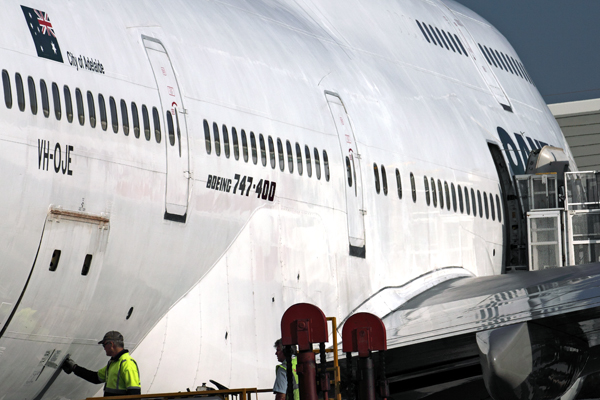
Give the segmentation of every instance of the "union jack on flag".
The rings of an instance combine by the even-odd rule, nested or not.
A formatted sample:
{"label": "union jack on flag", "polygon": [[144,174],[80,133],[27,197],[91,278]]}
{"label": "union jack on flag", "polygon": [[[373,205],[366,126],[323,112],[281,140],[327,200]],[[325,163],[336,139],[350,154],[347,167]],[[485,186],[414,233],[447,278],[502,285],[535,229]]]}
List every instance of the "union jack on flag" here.
{"label": "union jack on flag", "polygon": [[56,32],[50,21],[48,13],[28,7],[21,6],[36,49],[37,56],[53,60],[59,62],[63,62],[62,56],[58,42]]}
{"label": "union jack on flag", "polygon": [[41,29],[41,33],[50,35],[54,37],[56,37],[55,33],[47,13],[42,11],[36,10],[34,10],[37,17],[38,23]]}

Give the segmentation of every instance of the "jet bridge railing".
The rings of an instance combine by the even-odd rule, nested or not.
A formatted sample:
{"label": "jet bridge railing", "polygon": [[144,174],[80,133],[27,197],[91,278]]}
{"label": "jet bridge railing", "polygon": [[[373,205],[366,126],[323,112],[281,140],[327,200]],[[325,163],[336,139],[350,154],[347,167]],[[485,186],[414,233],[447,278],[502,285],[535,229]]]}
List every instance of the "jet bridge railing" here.
{"label": "jet bridge railing", "polygon": [[567,228],[569,233],[567,237],[567,247],[570,265],[574,265],[600,261],[600,171],[587,171],[583,172],[570,172],[565,174],[565,183],[567,190],[567,196],[565,204],[567,219]]}

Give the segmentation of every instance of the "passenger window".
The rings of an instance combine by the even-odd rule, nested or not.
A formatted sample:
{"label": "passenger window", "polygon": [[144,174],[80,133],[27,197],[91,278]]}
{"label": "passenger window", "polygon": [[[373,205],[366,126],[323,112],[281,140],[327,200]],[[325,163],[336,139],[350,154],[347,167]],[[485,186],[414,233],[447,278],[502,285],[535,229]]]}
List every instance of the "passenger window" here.
{"label": "passenger window", "polygon": [[220,142],[220,138],[218,126],[216,122],[213,122],[213,127],[212,125],[213,131],[214,140],[215,154],[220,157],[221,151]]}
{"label": "passenger window", "polygon": [[109,98],[109,102],[111,115],[111,119],[113,131],[114,133],[118,133],[118,128],[119,126],[118,121],[118,117],[116,103],[114,97],[110,96]]}
{"label": "passenger window", "polygon": [[203,122],[204,131],[205,137],[205,143],[206,153],[210,155],[211,153],[211,141],[210,130],[209,125],[206,119]]}
{"label": "passenger window", "polygon": [[416,20],[417,23],[423,35],[428,42],[431,43],[430,39],[427,36],[422,26],[418,20]]}
{"label": "passenger window", "polygon": [[275,155],[274,144],[273,140],[271,136],[269,136],[268,139],[269,152],[271,168],[274,169],[276,168],[276,159]]}
{"label": "passenger window", "polygon": [[452,204],[454,213],[455,212],[457,211],[457,203],[456,192],[455,187],[453,183],[451,183],[452,202]]}
{"label": "passenger window", "polygon": [[467,188],[465,186],[464,190],[464,194],[466,206],[466,212],[469,216],[470,214],[470,208],[469,193]]}
{"label": "passenger window", "polygon": [[232,127],[232,138],[234,149],[234,154],[235,160],[239,160],[239,145],[237,131],[235,127]]}
{"label": "passenger window", "polygon": [[464,207],[463,198],[462,189],[460,185],[458,185],[457,189],[458,193],[459,207],[461,213],[464,213]]}
{"label": "passenger window", "polygon": [[67,119],[69,123],[72,123],[73,119],[73,110],[72,99],[69,87],[66,85],[64,85],[63,90],[64,95],[65,99],[65,108]]}
{"label": "passenger window", "polygon": [[281,141],[278,137],[277,142],[277,143],[279,162],[279,167],[281,171],[284,171],[285,167],[285,161],[284,157],[283,146]]}
{"label": "passenger window", "polygon": [[481,193],[478,189],[477,193],[478,205],[479,210],[479,214],[480,218],[483,218],[483,211],[482,202]]}
{"label": "passenger window", "polygon": [[489,197],[490,205],[491,217],[494,222],[495,220],[495,210],[494,205],[493,196],[490,192]]}
{"label": "passenger window", "polygon": [[348,181],[348,186],[351,187],[352,187],[352,171],[350,161],[348,156],[346,156],[345,160],[346,164]]}
{"label": "passenger window", "polygon": [[448,36],[444,30],[441,30],[442,33],[446,40],[446,41],[450,47],[453,51],[454,52],[456,52],[456,49],[455,51],[454,47],[448,37]]}
{"label": "passenger window", "polygon": [[314,148],[314,154],[315,164],[316,176],[319,181],[321,178],[321,173],[320,160],[319,153],[317,149],[318,148]]}
{"label": "passenger window", "polygon": [[378,195],[380,192],[380,182],[378,168],[376,163],[373,164],[373,165],[375,181],[375,188]]}
{"label": "passenger window", "polygon": [[120,102],[121,112],[122,116],[123,126],[124,135],[128,137],[129,131],[129,123],[127,106],[126,102],[122,99]]}
{"label": "passenger window", "polygon": [[300,145],[296,142],[295,146],[296,152],[297,162],[297,166],[298,174],[301,176],[303,173],[302,152],[301,151]]}
{"label": "passenger window", "polygon": [[411,171],[410,176],[410,177],[412,193],[413,202],[416,202],[417,198],[416,187],[413,173]]}
{"label": "passenger window", "polygon": [[132,121],[133,123],[133,129],[135,138],[139,138],[140,136],[140,129],[139,116],[137,106],[133,101],[131,104]]}
{"label": "passenger window", "polygon": [[292,148],[290,142],[288,141],[290,140],[286,141],[286,146],[288,161],[288,168],[290,173],[293,173],[294,167],[293,161],[293,157]]}
{"label": "passenger window", "polygon": [[435,29],[440,39],[446,48],[448,51],[449,49],[449,48],[444,39],[444,38],[441,33],[439,29],[436,27]]}
{"label": "passenger window", "polygon": [[312,167],[310,150],[308,146],[306,145],[305,144],[305,148],[306,168],[308,177],[311,177],[312,175]]}
{"label": "passenger window", "polygon": [[462,55],[462,53],[460,49],[454,39],[451,33],[448,33],[448,35],[453,44],[456,49],[458,53]]}
{"label": "passenger window", "polygon": [[402,199],[402,189],[401,178],[400,173],[398,169],[395,170],[396,176],[397,187],[398,197],[400,199]]}
{"label": "passenger window", "polygon": [[471,201],[473,212],[473,216],[477,217],[477,212],[476,199],[474,189],[471,189]]}
{"label": "passenger window", "polygon": [[501,56],[497,50],[494,50],[495,55],[497,56],[497,60],[499,60],[500,64],[501,64],[503,69],[507,71],[509,71],[507,67],[504,63]]}
{"label": "passenger window", "polygon": [[431,202],[430,195],[429,186],[429,182],[427,176],[424,176],[424,184],[426,200],[426,204],[429,206]]}
{"label": "passenger window", "polygon": [[37,100],[37,96],[36,91],[34,79],[30,76],[28,78],[28,85],[30,101],[30,105],[31,111],[33,115],[36,115],[38,110]]}
{"label": "passenger window", "polygon": [[263,134],[259,134],[259,143],[261,155],[261,161],[263,166],[266,166],[267,159],[266,158],[266,147]]}
{"label": "passenger window", "polygon": [[83,126],[85,122],[85,114],[84,110],[83,97],[80,89],[76,87],[76,101],[78,120],[81,126]]}
{"label": "passenger window", "polygon": [[329,182],[330,178],[330,171],[329,167],[328,156],[325,150],[323,150],[323,161],[325,177],[327,182]]}
{"label": "passenger window", "polygon": [[381,165],[382,183],[383,191],[385,196],[386,194],[386,197],[388,193],[387,178],[386,171],[384,165]]}
{"label": "passenger window", "polygon": [[251,145],[252,157],[253,164],[255,164],[256,165],[258,161],[258,152],[257,147],[255,134],[252,130],[250,133],[250,141]]}
{"label": "passenger window", "polygon": [[151,131],[149,117],[148,110],[147,108],[143,103],[142,108],[142,115],[143,123],[145,138],[148,141],[152,140],[151,139]]}
{"label": "passenger window", "polygon": [[62,115],[60,97],[59,89],[57,84],[53,82],[52,86],[52,90],[54,106],[55,116],[57,120],[60,120]]}
{"label": "passenger window", "polygon": [[224,144],[223,142],[224,151],[226,158],[229,158],[230,156],[230,147],[228,131],[226,125],[223,124],[222,126],[223,140]]}
{"label": "passenger window", "polygon": [[496,203],[497,209],[498,221],[501,222],[502,222],[501,213],[501,205],[498,194],[497,196],[496,194]]}
{"label": "passenger window", "polygon": [[104,98],[102,94],[99,94],[98,97],[99,109],[100,113],[101,125],[102,130],[106,131],[107,129],[107,118],[105,102]]}
{"label": "passenger window", "polygon": [[5,104],[8,109],[12,109],[12,93],[10,83],[10,79],[7,70],[3,70],[2,72],[2,76],[4,92]]}
{"label": "passenger window", "polygon": [[459,45],[464,55],[468,57],[468,54],[462,44],[462,43],[456,34],[455,33],[454,37]]}
{"label": "passenger window", "polygon": [[22,78],[20,74],[16,72],[15,77],[15,83],[17,91],[17,99],[19,110],[23,112],[25,109],[25,103],[24,88]]}
{"label": "passenger window", "polygon": [[247,163],[249,158],[247,142],[247,138],[245,130],[241,129],[242,146],[244,162],[246,162]]}
{"label": "passenger window", "polygon": [[446,200],[446,204],[447,210],[450,210],[451,208],[451,204],[449,188],[447,181],[444,181],[445,196]]}
{"label": "passenger window", "polygon": [[489,209],[487,196],[486,192],[483,192],[483,198],[484,202],[485,212],[486,219],[489,219]]}
{"label": "passenger window", "polygon": [[483,54],[489,65],[493,65],[492,64],[488,56],[485,52],[485,51],[481,45],[481,44],[478,43],[478,45],[480,49],[482,54]]}
{"label": "passenger window", "polygon": [[173,120],[172,115],[170,110],[168,110],[167,113],[167,124],[168,136],[169,144],[172,146],[176,145],[175,144],[175,136]]}
{"label": "passenger window", "polygon": [[[153,107],[153,118],[155,134],[155,139],[157,143],[161,143],[162,138],[161,131],[160,119],[160,115],[156,107]],[[115,118],[116,116],[116,109],[115,111]]]}
{"label": "passenger window", "polygon": [[444,210],[444,198],[442,185],[441,180],[438,179],[438,189],[439,199],[440,209]]}
{"label": "passenger window", "polygon": [[91,128],[95,128],[96,124],[96,118],[95,109],[94,98],[91,92],[89,91],[88,90],[87,95],[88,108],[90,123]]}
{"label": "passenger window", "polygon": [[431,189],[433,202],[433,206],[436,207],[437,207],[437,195],[436,186],[434,178],[431,178]]}
{"label": "passenger window", "polygon": [[485,45],[483,46],[485,51],[484,55],[485,54],[487,53],[488,57],[491,61],[494,66],[498,68],[498,66],[495,61],[493,56],[491,55],[494,54],[490,52],[488,48]]}

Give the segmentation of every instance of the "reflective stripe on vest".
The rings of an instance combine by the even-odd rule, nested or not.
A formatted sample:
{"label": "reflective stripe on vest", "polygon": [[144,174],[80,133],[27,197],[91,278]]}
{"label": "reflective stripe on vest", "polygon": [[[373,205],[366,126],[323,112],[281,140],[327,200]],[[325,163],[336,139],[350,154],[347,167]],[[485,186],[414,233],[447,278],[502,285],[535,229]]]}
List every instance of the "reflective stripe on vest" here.
{"label": "reflective stripe on vest", "polygon": [[[297,360],[296,358],[292,358],[292,371],[294,379],[293,386],[293,392],[294,400],[300,400],[299,389],[298,380],[298,376],[296,371],[297,367]],[[280,368],[281,368],[285,371],[287,371],[286,364],[286,362],[283,363],[276,366]]]}

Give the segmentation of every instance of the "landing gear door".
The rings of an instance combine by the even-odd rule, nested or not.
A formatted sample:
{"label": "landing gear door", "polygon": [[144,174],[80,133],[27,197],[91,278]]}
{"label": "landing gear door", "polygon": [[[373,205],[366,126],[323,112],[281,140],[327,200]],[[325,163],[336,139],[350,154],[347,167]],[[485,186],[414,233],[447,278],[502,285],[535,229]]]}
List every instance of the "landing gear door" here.
{"label": "landing gear door", "polygon": [[340,97],[335,93],[326,91],[325,94],[337,131],[344,164],[346,172],[346,195],[348,230],[350,255],[364,258],[366,253],[365,248],[364,209],[363,204],[362,181],[360,163],[360,157],[352,128],[344,105]]}
{"label": "landing gear door", "polygon": [[165,136],[164,141],[166,149],[167,171],[165,203],[165,219],[181,222],[186,221],[189,193],[189,182],[190,178],[187,128],[185,111],[181,94],[172,64],[164,46],[159,40],[142,35],[143,42],[155,77],[161,104],[161,123],[164,128]]}

